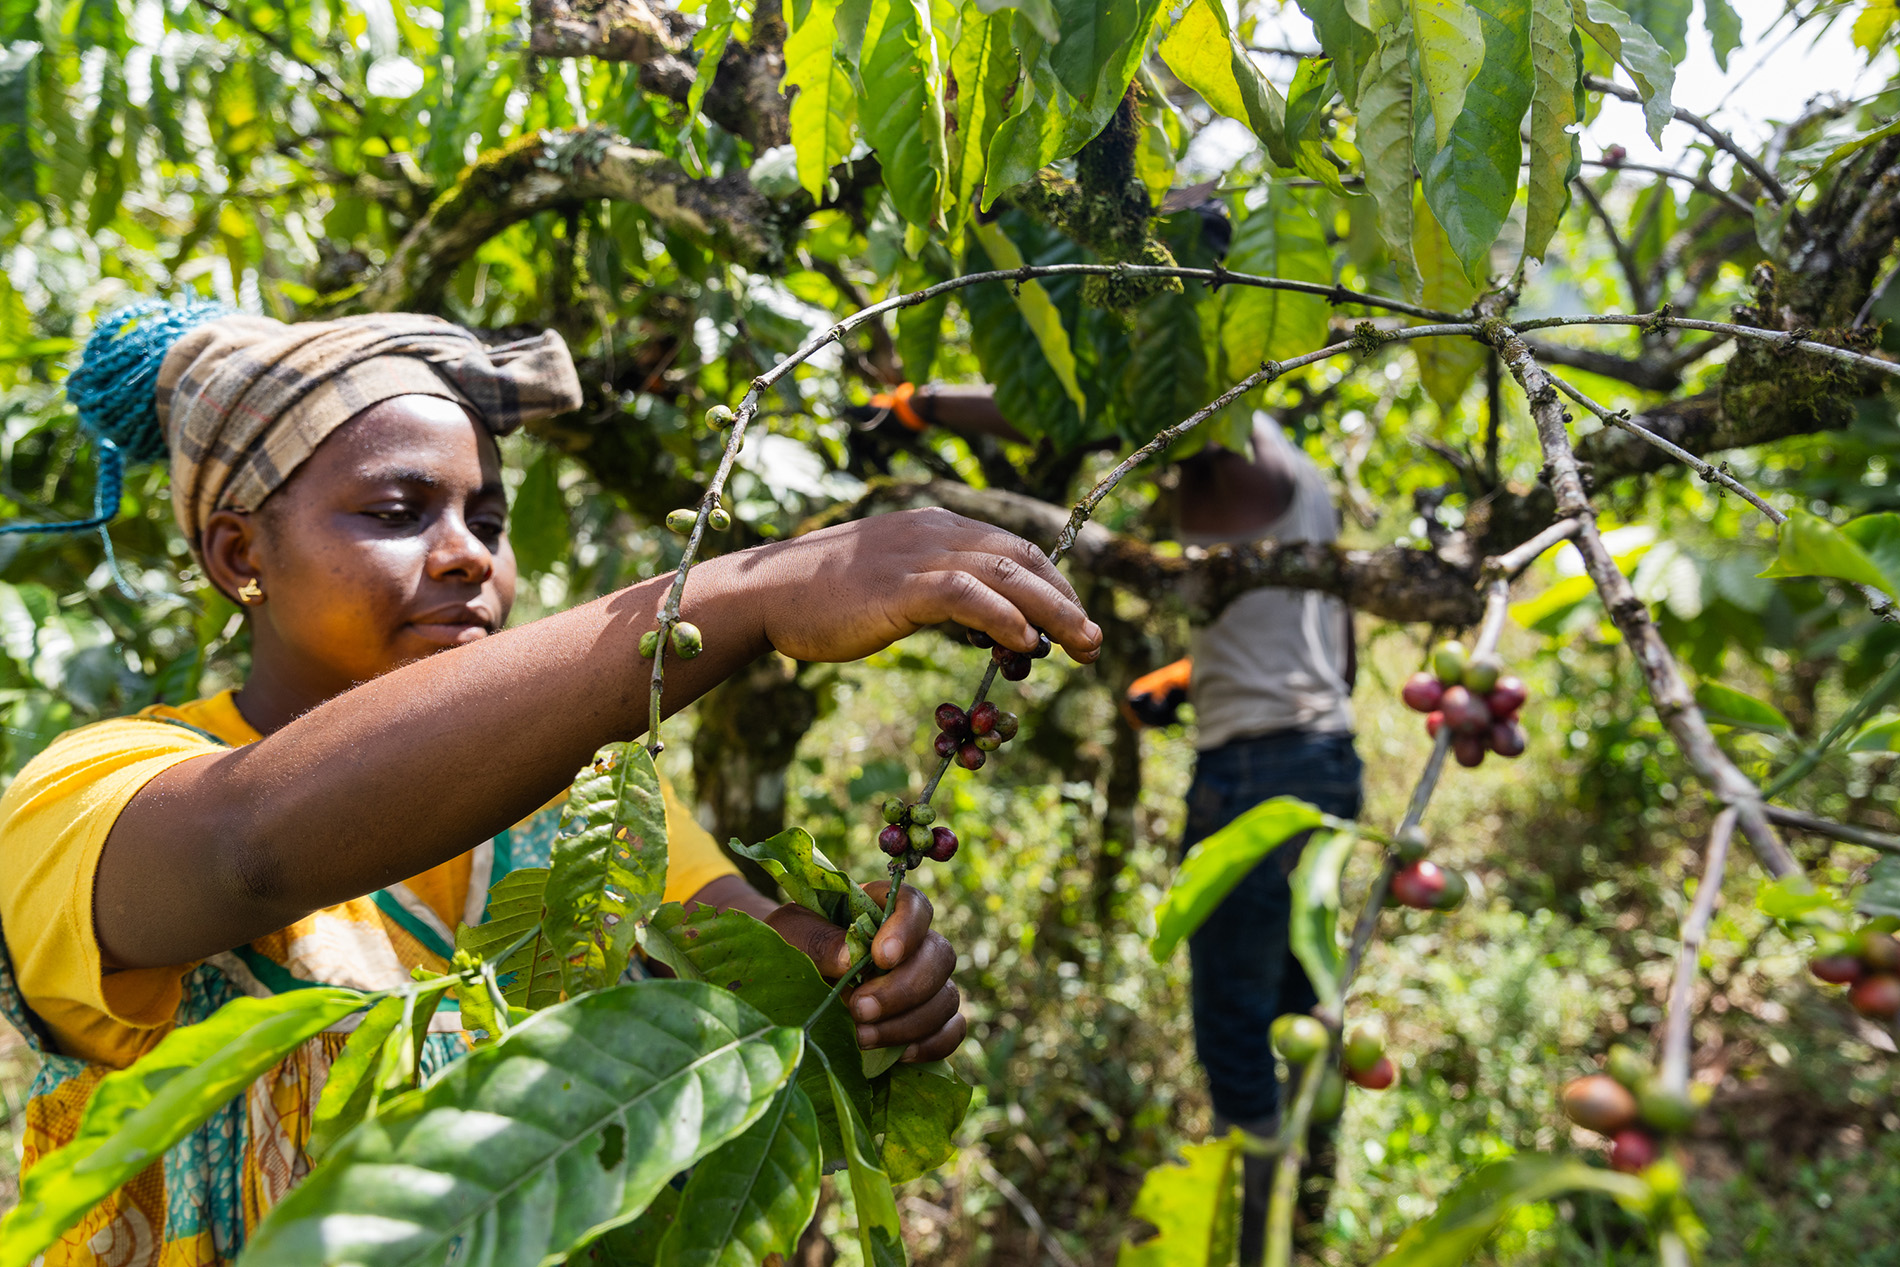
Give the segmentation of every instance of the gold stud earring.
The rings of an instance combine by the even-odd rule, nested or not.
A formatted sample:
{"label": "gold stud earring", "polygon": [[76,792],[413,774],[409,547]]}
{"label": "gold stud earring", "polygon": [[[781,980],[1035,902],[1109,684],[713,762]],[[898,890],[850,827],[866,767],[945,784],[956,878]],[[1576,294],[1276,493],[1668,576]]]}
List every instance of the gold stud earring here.
{"label": "gold stud earring", "polygon": [[237,596],[242,603],[253,604],[263,601],[264,594],[256,578],[250,578],[237,592]]}

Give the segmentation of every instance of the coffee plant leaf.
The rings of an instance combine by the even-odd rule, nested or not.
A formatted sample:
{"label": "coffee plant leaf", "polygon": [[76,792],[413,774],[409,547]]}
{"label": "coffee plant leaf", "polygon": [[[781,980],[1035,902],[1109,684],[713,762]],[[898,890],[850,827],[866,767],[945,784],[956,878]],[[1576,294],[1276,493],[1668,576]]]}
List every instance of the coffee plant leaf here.
{"label": "coffee plant leaf", "polygon": [[1703,0],[1705,26],[1711,42],[1711,51],[1720,69],[1727,72],[1729,56],[1741,45],[1742,23],[1740,16],[1727,0]]}
{"label": "coffee plant leaf", "polygon": [[1859,914],[1870,917],[1900,917],[1900,856],[1884,855],[1873,864],[1864,883],[1855,893],[1855,909]]}
{"label": "coffee plant leaf", "polygon": [[1309,977],[1320,1003],[1331,1010],[1340,1004],[1344,959],[1338,944],[1337,927],[1341,896],[1340,883],[1342,870],[1358,837],[1350,831],[1318,832],[1306,843],[1290,879],[1292,906],[1289,928],[1289,946]]}
{"label": "coffee plant leaf", "polygon": [[1377,47],[1361,79],[1360,106],[1355,140],[1361,152],[1366,189],[1373,201],[1378,235],[1407,295],[1419,299],[1421,281],[1412,252],[1414,184],[1412,164],[1412,94],[1409,15],[1404,6],[1394,2],[1389,6],[1398,12],[1394,23],[1380,28]]}
{"label": "coffee plant leaf", "polygon": [[[740,911],[719,912],[703,906],[690,912],[671,902],[656,914],[648,936],[648,951],[684,979],[703,981],[731,991],[778,1025],[807,1026],[807,1043],[826,1052],[861,1115],[869,1121],[874,1103],[873,1088],[861,1070],[855,1025],[840,1002],[823,1008],[830,989],[809,957],[788,945],[773,928]],[[827,1074],[815,1061],[801,1062],[798,1077],[815,1108],[827,1164],[843,1160],[842,1132],[831,1102]]]}
{"label": "coffee plant leaf", "polygon": [[1581,141],[1576,129],[1584,107],[1579,86],[1581,59],[1569,0],[1531,0],[1529,37],[1532,80],[1529,133],[1529,168],[1523,256],[1541,260],[1571,200],[1571,183],[1581,170]]}
{"label": "coffee plant leaf", "polygon": [[791,1077],[804,1046],[799,1029],[776,1025],[734,995],[701,982],[653,980],[609,988],[542,1010],[499,1040],[455,1062],[421,1089],[399,1097],[357,1129],[268,1215],[245,1248],[244,1263],[282,1267],[348,1262],[368,1267],[442,1260],[453,1250],[469,1261],[551,1263],[639,1214],[671,1178],[737,1137],[762,1116]]}
{"label": "coffee plant leaf", "polygon": [[899,1267],[907,1261],[891,1177],[883,1168],[866,1123],[839,1077],[834,1064],[821,1049],[812,1048],[827,1075],[833,1105],[842,1128],[844,1151],[862,1251],[867,1267]]}
{"label": "coffee plant leaf", "polygon": [[1225,1267],[1234,1259],[1237,1225],[1236,1180],[1240,1162],[1241,1132],[1232,1129],[1225,1137],[1183,1147],[1181,1164],[1163,1164],[1148,1171],[1130,1214],[1156,1227],[1156,1234],[1140,1242],[1122,1242],[1115,1267]]}
{"label": "coffee plant leaf", "polygon": [[1578,27],[1628,72],[1642,99],[1647,132],[1652,141],[1660,145],[1663,127],[1675,117],[1671,98],[1675,74],[1674,63],[1648,32],[1609,0],[1572,0],[1572,11]]}
{"label": "coffee plant leaf", "polygon": [[956,1154],[955,1136],[967,1116],[973,1089],[961,1080],[944,1060],[926,1063],[898,1064],[875,1083],[875,1112],[871,1119],[874,1134],[881,1139],[881,1158],[893,1184],[905,1183],[943,1166]]}
{"label": "coffee plant leaf", "polygon": [[[951,212],[953,226],[962,224],[985,181],[987,152],[998,128],[1010,111],[1009,99],[1021,79],[1022,69],[1011,35],[1013,15],[986,0],[970,0],[964,11],[959,38],[951,53],[951,72],[957,84],[956,125],[950,152],[954,197]],[[912,382],[923,381],[929,372],[913,370],[907,359],[905,369]],[[1053,30],[1053,8],[1047,14]],[[1028,16],[1030,6],[1024,5],[1021,10]],[[1046,8],[1050,0],[1038,0]]]}
{"label": "coffee plant leaf", "polygon": [[864,913],[881,923],[883,911],[852,878],[827,859],[804,828],[792,827],[759,844],[747,846],[733,839],[728,847],[742,856],[759,863],[778,881],[790,899],[842,927]]}
{"label": "coffee plant leaf", "polygon": [[320,1098],[312,1118],[311,1134],[305,1150],[318,1161],[352,1128],[368,1114],[375,1095],[375,1079],[385,1044],[404,1020],[405,998],[393,995],[376,1003],[365,1015],[329,1069]]}
{"label": "coffee plant leaf", "polygon": [[1900,751],[1900,718],[1889,717],[1872,721],[1863,726],[1845,746],[1846,752],[1877,752]]}
{"label": "coffee plant leaf", "polygon": [[[1286,359],[1325,344],[1331,308],[1324,296],[1246,286],[1228,286],[1220,297],[1220,337],[1224,379],[1233,380],[1251,373],[1264,361]],[[1265,202],[1247,212],[1235,230],[1226,264],[1233,271],[1330,285],[1334,280],[1331,256],[1314,203],[1282,185],[1270,185]]]}
{"label": "coffee plant leaf", "polygon": [[611,1229],[594,1242],[587,1251],[591,1258],[574,1257],[570,1262],[591,1262],[592,1267],[658,1267],[658,1254],[678,1216],[682,1192],[669,1184],[661,1189],[643,1212],[633,1221]]}
{"label": "coffee plant leaf", "polygon": [[1299,6],[1311,22],[1323,52],[1331,62],[1335,78],[1341,92],[1348,102],[1358,102],[1360,94],[1361,76],[1375,55],[1377,46],[1376,29],[1367,0],[1299,0]]}
{"label": "coffee plant leaf", "polygon": [[803,1088],[794,1080],[783,1085],[764,1114],[741,1134],[694,1167],[679,1200],[678,1214],[657,1252],[657,1267],[755,1267],[775,1255],[789,1260],[818,1204],[822,1156],[813,1104]]}
{"label": "coffee plant leaf", "polygon": [[[1852,535],[1821,518],[1796,509],[1780,527],[1777,556],[1760,575],[1764,577],[1824,577],[1873,586],[1891,595],[1900,595],[1900,586]],[[1878,525],[1859,530],[1869,543],[1884,552],[1892,548],[1890,534]],[[1893,517],[1884,515],[1867,517],[1885,520]]]}
{"label": "coffee plant leaf", "polygon": [[18,1204],[0,1223],[0,1267],[25,1267],[110,1193],[138,1175],[306,1040],[369,1003],[370,996],[351,990],[315,986],[261,999],[240,997],[226,1004],[201,1023],[174,1029],[135,1064],[101,1078],[86,1106],[73,1141],[41,1158],[22,1179]]}
{"label": "coffee plant leaf", "polygon": [[1280,168],[1295,168],[1297,159],[1286,132],[1286,100],[1260,70],[1235,37],[1224,6],[1217,0],[1193,0],[1157,50],[1170,70],[1217,112],[1246,125],[1264,145],[1272,162]]}
{"label": "coffee plant leaf", "polygon": [[810,0],[804,4],[789,3],[785,6],[788,31],[784,41],[785,72],[782,82],[784,92],[796,91],[789,109],[789,135],[796,154],[799,184],[815,198],[822,198],[832,170],[849,153],[857,123],[857,97],[844,59],[835,55],[837,0]]}
{"label": "coffee plant leaf", "polygon": [[1051,50],[1050,61],[1059,81],[1078,102],[1092,103],[1104,70],[1134,35],[1140,16],[1138,0],[1053,0],[1061,23],[1061,37]]}
{"label": "coffee plant leaf", "polygon": [[547,868],[518,868],[490,886],[484,922],[476,926],[464,925],[457,928],[456,948],[484,961],[501,954],[532,930],[533,935],[502,962],[494,964],[507,1003],[533,1011],[560,1001],[562,989],[561,965],[545,929],[544,895],[549,873]]}
{"label": "coffee plant leaf", "polygon": [[[1047,360],[1049,368],[1073,403],[1080,418],[1087,419],[1087,403],[1076,376],[1076,357],[1062,317],[1041,282],[1033,279],[1011,284],[1018,311]],[[1020,251],[998,223],[976,225],[973,233],[996,269],[1022,268],[1025,261]]]}
{"label": "coffee plant leaf", "polygon": [[[1434,308],[1455,314],[1467,310],[1476,299],[1477,289],[1465,275],[1464,267],[1420,188],[1415,194],[1411,218],[1411,254],[1419,280],[1421,301]],[[1464,340],[1420,340],[1411,345],[1423,385],[1443,415],[1452,413],[1484,361],[1485,349],[1475,342]]]}
{"label": "coffee plant leaf", "polygon": [[1797,873],[1762,883],[1756,898],[1756,907],[1772,918],[1797,926],[1840,927],[1849,909],[1848,904],[1829,890],[1817,886],[1807,876]]}
{"label": "coffee plant leaf", "polygon": [[1524,151],[1522,129],[1533,91],[1529,23],[1530,0],[1480,0],[1469,8],[1477,13],[1483,32],[1483,64],[1447,134],[1436,126],[1436,100],[1429,111],[1415,108],[1415,155],[1424,195],[1468,278],[1479,284],[1488,279],[1490,251],[1515,202]]}
{"label": "coffee plant leaf", "polygon": [[1631,1207],[1644,1207],[1650,1202],[1650,1189],[1642,1179],[1593,1166],[1573,1158],[1522,1156],[1495,1162],[1474,1173],[1441,1200],[1434,1214],[1405,1232],[1391,1252],[1378,1261],[1378,1267],[1454,1267],[1465,1262],[1518,1208],[1573,1192],[1598,1192]]}
{"label": "coffee plant leaf", "polygon": [[984,14],[995,15],[1010,11],[1021,13],[1035,31],[1044,40],[1054,44],[1061,39],[1061,24],[1053,0],[974,0],[977,9]]}
{"label": "coffee plant leaf", "polygon": [[614,984],[622,974],[649,918],[661,903],[667,871],[667,834],[663,794],[651,754],[637,741],[603,747],[572,784],[553,850],[545,894],[545,927],[560,963],[568,996]]}
{"label": "coffee plant leaf", "polygon": [[1771,704],[1719,683],[1708,680],[1697,687],[1695,697],[1707,720],[1713,723],[1768,733],[1786,734],[1792,730],[1790,721],[1782,712]]}
{"label": "coffee plant leaf", "polygon": [[693,39],[692,44],[697,55],[695,80],[689,90],[685,113],[688,123],[697,115],[709,90],[725,49],[733,33],[737,16],[732,0],[711,0],[705,7],[705,24]]}
{"label": "coffee plant leaf", "polygon": [[908,224],[924,228],[937,223],[949,172],[943,101],[943,71],[937,53],[928,4],[923,0],[873,0],[861,71],[865,95],[860,105],[860,123],[880,162],[891,204]]}
{"label": "coffee plant leaf", "polygon": [[1891,582],[1900,577],[1900,513],[1882,512],[1859,516],[1840,526],[1840,532],[1857,546]]}
{"label": "coffee plant leaf", "polygon": [[[1065,386],[1058,381],[1046,356],[1005,283],[996,282],[968,287],[958,292],[958,300],[967,315],[972,345],[984,379],[993,385],[997,406],[1025,436],[1034,441],[1046,437],[1060,449],[1084,434],[1083,420]],[[1028,249],[1023,258],[1038,265],[1081,261],[1081,252],[1058,235],[1046,243],[1048,249]],[[974,234],[968,235],[963,267],[965,272],[987,271],[998,267]],[[1061,282],[1053,279],[1045,288],[1062,308]]]}
{"label": "coffee plant leaf", "polygon": [[1446,149],[1453,125],[1462,114],[1469,88],[1485,66],[1487,35],[1476,8],[1466,0],[1410,0],[1412,26],[1423,108],[1414,110],[1418,116],[1431,118],[1433,140],[1428,155]]}
{"label": "coffee plant leaf", "polygon": [[1314,806],[1292,797],[1277,797],[1254,807],[1195,846],[1176,873],[1156,912],[1156,931],[1150,947],[1156,962],[1165,962],[1184,939],[1201,926],[1214,909],[1266,855],[1292,837],[1320,826],[1329,818]]}
{"label": "coffee plant leaf", "polygon": [[559,482],[559,457],[550,449],[544,451],[527,466],[522,482],[509,509],[508,536],[514,548],[520,573],[524,577],[540,576],[567,555],[573,534],[567,506]]}

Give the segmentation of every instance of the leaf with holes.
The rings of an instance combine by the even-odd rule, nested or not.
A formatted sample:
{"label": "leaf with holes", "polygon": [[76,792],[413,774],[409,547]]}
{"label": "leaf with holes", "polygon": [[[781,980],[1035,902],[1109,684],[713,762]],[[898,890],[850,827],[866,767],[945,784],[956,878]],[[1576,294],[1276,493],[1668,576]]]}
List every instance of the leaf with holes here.
{"label": "leaf with holes", "polygon": [[422,1089],[400,1097],[350,1135],[333,1155],[271,1211],[247,1245],[244,1262],[283,1267],[348,1262],[368,1267],[442,1260],[453,1250],[469,1261],[547,1262],[638,1215],[671,1178],[737,1137],[763,1116],[788,1081],[804,1047],[798,1029],[776,1026],[733,994],[696,981],[646,981],[602,990],[539,1012],[500,1040],[456,1062]]}
{"label": "leaf with holes", "polygon": [[483,960],[493,959],[532,931],[532,935],[503,961],[495,965],[507,1003],[535,1011],[561,1000],[563,978],[560,960],[546,929],[544,895],[549,873],[547,868],[522,868],[509,873],[489,889],[486,920],[478,926],[463,925],[457,929],[456,948]]}
{"label": "leaf with holes", "polygon": [[560,959],[566,991],[570,997],[615,983],[625,969],[645,923],[661,903],[667,871],[667,834],[664,799],[651,755],[637,741],[603,747],[572,784],[554,845],[544,898],[546,909],[544,930]]}
{"label": "leaf with holes", "polygon": [[330,1025],[365,1006],[369,997],[352,990],[319,987],[292,991],[265,999],[240,997],[224,1005],[203,1022],[174,1029],[133,1065],[102,1077],[89,1098],[72,1141],[42,1157],[22,1179],[18,1204],[0,1222],[0,1267],[25,1267],[109,1194],[138,1175],[301,1044]]}
{"label": "leaf with holes", "polygon": [[809,832],[794,826],[756,845],[745,845],[735,840],[729,845],[733,851],[762,865],[794,901],[842,928],[863,913],[881,921],[882,910],[847,873],[838,868],[817,848]]}
{"label": "leaf with holes", "polygon": [[678,1212],[657,1253],[657,1267],[754,1267],[772,1257],[789,1258],[816,1208],[821,1184],[821,1152],[814,1106],[799,1082],[785,1082],[764,1114],[743,1133],[695,1166],[681,1195]]}

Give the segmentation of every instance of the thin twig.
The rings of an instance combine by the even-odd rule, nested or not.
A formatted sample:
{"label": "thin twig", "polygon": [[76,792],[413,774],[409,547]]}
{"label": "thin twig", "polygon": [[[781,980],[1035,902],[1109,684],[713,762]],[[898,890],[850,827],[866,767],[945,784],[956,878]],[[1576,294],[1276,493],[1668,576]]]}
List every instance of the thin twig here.
{"label": "thin twig", "polygon": [[1632,303],[1639,308],[1647,308],[1649,303],[1647,290],[1641,268],[1631,247],[1620,234],[1613,219],[1592,187],[1580,178],[1571,182],[1600,222],[1630,290]]}
{"label": "thin twig", "polygon": [[1528,319],[1511,327],[1519,333],[1544,329],[1579,326],[1633,326],[1658,329],[1674,327],[1722,334],[1774,344],[1783,351],[1798,350],[1823,356],[1865,369],[1900,377],[1899,362],[1801,338],[1795,333],[1678,316],[1666,310],[1643,314],[1587,314]]}
{"label": "thin twig", "polygon": [[1864,325],[1870,317],[1875,306],[1888,288],[1900,274],[1900,258],[1896,260],[1881,279],[1873,286],[1851,325],[1857,329]]}
{"label": "thin twig", "polygon": [[1612,162],[1607,160],[1585,158],[1582,164],[1613,172],[1630,171],[1650,174],[1690,184],[1700,191],[1722,202],[1752,222],[1753,209],[1747,202],[1731,191],[1722,189],[1703,176],[1674,169],[1627,161]]}
{"label": "thin twig", "polygon": [[1602,421],[1642,440],[1695,470],[1705,481],[1717,484],[1739,495],[1777,525],[1784,523],[1787,517],[1726,472],[1632,421],[1627,410],[1610,410],[1592,399],[1562,378],[1552,375],[1551,380],[1562,392]]}
{"label": "thin twig", "polygon": [[1844,824],[1769,803],[1764,809],[1770,820],[1794,830],[1808,833],[1893,854],[1900,855],[1900,836],[1850,824]]}
{"label": "thin twig", "polygon": [[1808,774],[1834,745],[1869,714],[1880,706],[1888,695],[1900,684],[1900,660],[1896,660],[1858,700],[1839,717],[1816,745],[1804,751],[1802,755],[1763,789],[1763,797],[1772,800]]}
{"label": "thin twig", "polygon": [[[1673,118],[1688,124],[1704,134],[1719,148],[1730,154],[1756,180],[1777,204],[1786,203],[1788,193],[1773,174],[1729,135],[1704,118],[1680,107],[1674,107]],[[1630,102],[1641,103],[1642,97],[1637,90],[1594,75],[1585,76],[1585,85],[1588,89],[1609,94]]]}
{"label": "thin twig", "polygon": [[1040,1245],[1060,1267],[1078,1267],[1075,1261],[1049,1232],[1045,1222],[1035,1208],[1014,1184],[986,1159],[980,1159],[978,1165],[979,1173],[1008,1200],[1036,1236]]}
{"label": "thin twig", "polygon": [[1661,1048],[1660,1073],[1664,1088],[1678,1094],[1687,1093],[1694,993],[1701,948],[1719,898],[1729,846],[1736,820],[1736,810],[1731,807],[1723,809],[1714,820],[1705,854],[1703,873],[1692,908],[1682,924],[1676,969],[1672,983]]}
{"label": "thin twig", "polygon": [[1560,520],[1506,553],[1488,560],[1485,566],[1487,573],[1512,580],[1526,570],[1547,551],[1575,537],[1581,528],[1581,521],[1574,517]]}
{"label": "thin twig", "polygon": [[1291,1267],[1292,1215],[1297,1196],[1299,1174],[1305,1155],[1305,1139],[1313,1108],[1333,1055],[1334,1042],[1330,1033],[1327,1048],[1306,1065],[1292,1110],[1280,1133],[1284,1148],[1276,1164],[1268,1214],[1266,1267]]}

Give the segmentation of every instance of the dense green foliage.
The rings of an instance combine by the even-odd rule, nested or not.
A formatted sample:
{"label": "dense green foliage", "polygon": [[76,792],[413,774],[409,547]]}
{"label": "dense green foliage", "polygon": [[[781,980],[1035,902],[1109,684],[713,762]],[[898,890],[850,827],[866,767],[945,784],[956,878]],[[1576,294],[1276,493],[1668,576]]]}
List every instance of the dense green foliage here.
{"label": "dense green foliage", "polygon": [[[1726,1],[1614,4],[1609,0],[1311,0],[1317,53],[1281,64],[1251,50],[1262,13],[1205,0],[814,0],[664,13],[621,0],[569,4],[0,0],[0,494],[13,518],[67,518],[91,503],[91,462],[58,385],[93,320],[131,297],[199,295],[287,318],[396,307],[435,310],[485,330],[552,324],[577,350],[589,405],[507,446],[526,618],[676,565],[665,513],[698,499],[725,437],[700,421],[711,404],[761,409],[726,500],[739,521],[723,549],[911,496],[930,478],[1066,504],[1125,452],[1258,368],[1353,336],[1354,353],[1267,384],[1174,446],[1241,442],[1254,405],[1272,410],[1334,472],[1363,546],[1471,567],[1550,523],[1549,455],[1488,334],[1380,345],[1408,320],[1671,310],[1868,351],[1900,352],[1896,108],[1890,3],[1826,6],[1791,23],[1848,23],[1885,88],[1790,120],[1761,155],[1673,118],[1674,67],[1704,38],[1720,62],[1739,55],[1740,21]],[[419,1248],[474,1234],[531,1262],[593,1241],[600,1261],[754,1262],[790,1248],[812,1212],[844,1258],[1032,1261],[1031,1216],[1087,1261],[1159,1229],[1128,1261],[1215,1261],[1231,1241],[1223,1188],[1160,1166],[1203,1124],[1172,944],[1207,910],[1222,859],[1206,855],[1166,900],[1187,752],[1180,732],[1138,739],[1111,707],[1122,687],[1184,643],[1184,614],[1168,593],[1077,571],[1110,642],[1101,666],[1032,679],[1012,760],[977,780],[953,774],[938,805],[967,847],[926,881],[961,964],[976,1039],[949,1069],[872,1069],[810,966],[756,921],[661,908],[653,771],[639,747],[608,750],[578,782],[553,869],[511,876],[488,925],[461,933],[454,997],[496,1040],[422,1088],[414,1045],[446,983],[373,1004],[326,1108],[325,1163],[264,1232],[272,1262],[387,1217]],[[1710,807],[1679,735],[1648,709],[1625,636],[1568,553],[1522,589],[1505,646],[1540,696],[1524,777],[1452,771],[1429,817],[1436,855],[1478,878],[1464,911],[1389,916],[1345,1007],[1383,1026],[1404,1071],[1397,1091],[1349,1097],[1325,1256],[1359,1262],[1396,1247],[1464,1179],[1480,1178],[1440,1211],[1499,1261],[1603,1262],[1648,1256],[1665,1228],[1717,1261],[1842,1262],[1886,1249],[1899,1175],[1890,1038],[1799,977],[1813,933],[1900,911],[1891,864],[1817,834],[1797,843],[1814,895],[1734,862],[1702,957],[1694,1075],[1716,1098],[1686,1138],[1689,1202],[1581,1164],[1555,1092],[1608,1047],[1656,1029]],[[1540,333],[1537,354],[1582,390],[1700,454],[1728,449],[1727,469],[1791,519],[1786,528],[1573,410],[1608,542],[1741,772],[1823,818],[1892,829],[1896,635],[1853,586],[1896,594],[1894,499],[1894,379],[1668,323]],[[929,705],[968,694],[977,653],[922,641],[861,666],[757,670],[707,699],[672,772],[787,894],[846,926],[876,913],[846,875],[874,873],[873,807],[922,783]],[[246,657],[239,615],[190,568],[156,468],[134,472],[109,569],[95,536],[0,538],[0,692],[9,773],[66,726],[237,681]],[[1373,774],[1361,834],[1341,829],[1302,866],[1301,954],[1321,977],[1343,982],[1339,946],[1427,754],[1416,721],[1386,704],[1422,644],[1398,622],[1368,628],[1360,732]],[[593,1118],[527,1100],[502,1106],[523,1142],[475,1168],[431,1133],[512,1053],[601,1090]],[[932,377],[988,380],[1025,444],[856,425],[866,390]],[[993,280],[906,308],[809,358],[761,399],[746,386],[845,312],[972,271],[1070,263],[1131,265],[1121,273]],[[1648,133],[1693,141],[1680,173],[1585,157],[1576,127],[1597,117],[1609,79],[1642,103]],[[1097,516],[1141,548],[1168,537],[1170,484],[1157,464],[1116,491]],[[567,1036],[678,1053],[681,1068],[581,1067]],[[438,1205],[374,1181],[393,1162],[434,1171],[458,1196]],[[1189,146],[1237,123],[1252,146],[1228,171],[1203,171]],[[688,981],[614,986],[637,943]],[[762,689],[790,731],[723,738]],[[1308,285],[1278,290],[1140,270],[1214,267]],[[243,1066],[253,1017],[196,1036]],[[1232,1150],[1207,1144],[1187,1174],[1232,1174]],[[511,1216],[535,1203],[558,1215],[524,1236]],[[667,1113],[684,1096],[711,1107],[689,1130]],[[1404,609],[1375,585],[1354,592],[1375,613]],[[94,1110],[110,1132],[143,1093]],[[778,790],[735,809],[730,784]]]}

